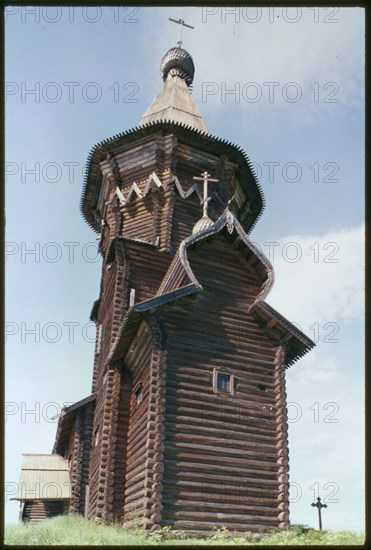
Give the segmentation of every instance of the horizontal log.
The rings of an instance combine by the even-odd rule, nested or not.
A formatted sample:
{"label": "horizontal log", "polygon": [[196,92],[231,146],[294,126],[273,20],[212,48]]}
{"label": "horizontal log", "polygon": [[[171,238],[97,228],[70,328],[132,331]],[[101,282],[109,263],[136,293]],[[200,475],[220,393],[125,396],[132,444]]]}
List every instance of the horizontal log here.
{"label": "horizontal log", "polygon": [[239,492],[236,490],[229,493],[225,491],[213,492],[209,492],[206,490],[202,492],[180,491],[173,490],[169,487],[164,490],[162,502],[165,506],[166,503],[175,506],[180,506],[182,510],[191,509],[197,510],[201,508],[205,508],[204,504],[210,504],[210,510],[216,509],[222,511],[224,506],[227,509],[238,509],[246,511],[251,506],[260,506],[264,510],[269,509],[271,516],[279,507],[277,500],[274,496],[256,497],[249,495],[245,495],[243,490]]}
{"label": "horizontal log", "polygon": [[184,517],[172,516],[163,511],[162,515],[163,521],[166,520],[166,524],[178,530],[199,530],[203,529],[209,533],[215,528],[220,528],[225,527],[231,531],[242,532],[266,530],[268,527],[272,529],[278,526],[278,521],[276,517],[269,518],[265,516],[246,515],[234,517],[235,516],[227,517],[225,513],[216,518],[214,513],[211,517],[202,514],[194,515],[184,515]]}
{"label": "horizontal log", "polygon": [[214,438],[209,435],[202,435],[178,433],[174,432],[171,439],[168,435],[166,442],[166,452],[176,452],[184,450],[191,452],[191,455],[196,459],[199,455],[203,456],[207,455],[213,459],[214,455],[219,456],[227,462],[242,463],[251,463],[273,465],[277,466],[277,454],[273,452],[269,453],[265,450],[258,447],[253,451],[243,448],[237,448],[237,444],[242,443],[231,439],[228,441],[218,438]]}
{"label": "horizontal log", "polygon": [[163,478],[164,487],[168,484],[172,484],[178,480],[206,483],[210,481],[214,483],[237,483],[241,480],[242,483],[249,483],[253,486],[272,489],[277,489],[277,483],[276,476],[269,475],[265,472],[257,472],[245,469],[229,467],[227,472],[225,466],[214,465],[210,474],[210,465],[195,464],[164,459],[165,468]]}
{"label": "horizontal log", "polygon": [[252,515],[258,515],[261,517],[267,517],[276,521],[277,511],[277,503],[262,505],[258,505],[247,502],[242,502],[234,503],[231,501],[225,502],[222,495],[219,502],[213,502],[210,500],[197,500],[162,498],[164,509],[163,516],[183,518],[188,517],[198,517],[204,515],[218,514],[219,519],[222,517],[237,519],[243,519],[239,516]]}

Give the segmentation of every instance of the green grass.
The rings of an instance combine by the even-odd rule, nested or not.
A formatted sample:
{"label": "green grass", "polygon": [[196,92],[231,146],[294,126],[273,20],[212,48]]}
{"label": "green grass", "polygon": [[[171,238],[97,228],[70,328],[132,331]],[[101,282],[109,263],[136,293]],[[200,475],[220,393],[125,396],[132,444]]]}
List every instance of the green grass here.
{"label": "green grass", "polygon": [[106,526],[80,517],[60,516],[41,523],[32,525],[26,524],[13,524],[5,527],[5,545],[114,545],[129,546],[140,545],[188,545],[270,545],[359,545],[364,544],[364,533],[326,531],[320,532],[299,527],[294,527],[287,531],[282,531],[266,535],[247,533],[243,536],[239,536],[229,533],[224,529],[213,531],[211,537],[204,539],[187,538],[184,534],[172,532],[169,528],[164,528],[151,535],[147,536],[140,530],[128,530],[120,525]]}

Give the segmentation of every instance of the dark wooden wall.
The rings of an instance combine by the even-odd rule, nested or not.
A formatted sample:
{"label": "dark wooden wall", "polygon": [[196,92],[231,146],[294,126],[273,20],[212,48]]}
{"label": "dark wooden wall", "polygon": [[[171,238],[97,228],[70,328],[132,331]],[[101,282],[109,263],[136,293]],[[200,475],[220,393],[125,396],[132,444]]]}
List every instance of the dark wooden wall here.
{"label": "dark wooden wall", "polygon": [[132,374],[132,382],[133,390],[139,389],[141,384],[142,401],[139,405],[133,392],[130,402],[130,414],[127,443],[127,466],[124,509],[125,513],[124,517],[125,523],[134,520],[140,524],[144,523],[146,508],[146,500],[148,496],[146,483],[148,475],[148,438],[149,427],[148,422],[148,415],[150,384],[150,369],[152,349],[152,337],[147,325],[143,323],[139,329],[137,338],[127,354],[125,364]]}
{"label": "dark wooden wall", "polygon": [[22,515],[22,520],[32,523],[38,523],[52,517],[65,514],[68,508],[68,501],[58,500],[29,500],[25,501],[23,510]]}
{"label": "dark wooden wall", "polygon": [[[163,487],[161,524],[171,526],[177,529],[210,532],[210,525],[223,526],[241,531],[278,527],[279,488],[282,502],[287,500],[287,479],[282,477],[282,485],[278,484],[277,406],[282,407],[281,429],[285,429],[284,392],[281,379],[284,375],[280,364],[280,394],[276,387],[276,362],[277,344],[271,341],[258,324],[246,311],[259,291],[258,278],[232,250],[225,232],[189,251],[188,256],[195,276],[205,289],[193,300],[185,299],[168,309],[164,317],[167,336],[167,367]],[[213,391],[213,368],[235,376],[235,395]],[[287,475],[287,462],[281,464],[281,475]]]}
{"label": "dark wooden wall", "polygon": [[[131,290],[135,290],[134,304],[154,297],[182,240],[188,237],[203,213],[199,195],[193,190],[195,176],[205,169],[219,179],[218,196],[209,202],[209,213],[216,220],[235,190],[235,208],[249,208],[249,199],[242,191],[238,166],[224,155],[204,150],[190,139],[178,138],[171,130],[140,138],[100,163],[104,182],[96,209],[103,221],[100,248],[104,259],[100,294],[95,316],[99,337],[96,348],[92,389],[96,396],[89,475],[90,496],[89,518],[139,524],[148,529],[163,525],[206,532],[210,523],[240,530],[282,526],[288,523],[288,497],[287,418],[285,410],[284,369],[284,348],[278,354],[278,345],[247,312],[261,289],[263,267],[242,259],[233,248],[226,230],[189,250],[189,259],[196,277],[205,288],[195,299],[183,299],[162,312],[159,321],[150,316],[141,326],[127,354],[119,363],[108,364],[108,357],[130,303]],[[233,374],[236,386],[234,395],[216,394],[213,389],[214,369]],[[118,187],[126,199],[135,181],[143,194],[153,170],[163,184],[143,197],[133,194],[124,207],[115,194]],[[141,403],[137,404],[135,394],[140,383],[143,395]],[[76,490],[84,476],[74,469]],[[72,508],[81,512],[81,501],[74,497]],[[161,342],[167,333],[167,345]]]}
{"label": "dark wooden wall", "polygon": [[70,471],[71,497],[69,505],[69,513],[85,515],[85,503],[86,489],[89,484],[89,471],[91,444],[93,425],[94,403],[92,402],[77,410],[76,415],[70,437],[69,449],[68,454],[64,457],[70,460]]}
{"label": "dark wooden wall", "polygon": [[[172,131],[163,131],[137,140],[129,149],[116,152],[100,164],[103,176],[103,181],[96,211],[105,222],[102,230],[101,249],[104,255],[111,240],[116,234],[153,243],[158,239],[160,250],[174,253],[181,241],[192,233],[193,226],[202,215],[201,197],[203,184],[194,180],[193,176],[198,176],[205,169],[220,180],[218,184],[210,184],[210,194],[217,190],[219,199],[212,199],[209,204],[209,211],[215,221],[220,216],[236,188],[240,186],[238,182],[239,175],[237,164],[230,161],[224,154],[203,151],[201,144],[196,144],[184,137],[180,138]],[[149,176],[154,172],[163,185],[159,188],[152,182],[152,191],[142,197],[131,191],[135,182],[141,193],[146,193]],[[116,195],[117,188],[128,201],[122,206]],[[199,196],[194,192],[189,194],[196,184],[199,188]],[[242,202],[246,200],[246,195],[240,190],[239,195]],[[178,178],[180,189],[174,183],[174,175]]]}
{"label": "dark wooden wall", "polygon": [[119,374],[115,388],[115,397],[116,395],[115,405],[117,408],[117,415],[115,418],[115,426],[113,426],[115,432],[114,439],[114,444],[113,485],[112,515],[115,522],[122,522],[124,517],[124,508],[126,484],[127,466],[128,433],[131,404],[132,390],[132,377],[129,371],[125,367],[119,368]]}
{"label": "dark wooden wall", "polygon": [[[164,425],[166,370],[166,352],[164,348],[163,331],[160,325],[155,318],[150,318],[147,323],[143,322],[134,341],[125,358],[126,365],[132,371],[133,381],[133,393],[131,402],[127,452],[127,469],[125,494],[124,519],[126,525],[140,526],[149,532],[160,526],[162,510],[162,488],[164,437]],[[136,402],[135,391],[138,383],[142,383],[143,401],[139,406]]]}
{"label": "dark wooden wall", "polygon": [[129,272],[128,281],[129,288],[135,289],[135,303],[137,303],[154,297],[168,269],[172,259],[169,254],[159,252],[156,248],[129,241],[125,243],[125,256],[126,268]]}

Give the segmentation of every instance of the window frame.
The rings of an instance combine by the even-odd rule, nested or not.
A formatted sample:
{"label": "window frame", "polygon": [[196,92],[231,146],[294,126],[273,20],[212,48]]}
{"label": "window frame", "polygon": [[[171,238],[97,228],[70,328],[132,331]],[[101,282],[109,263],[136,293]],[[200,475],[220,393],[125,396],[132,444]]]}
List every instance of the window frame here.
{"label": "window frame", "polygon": [[133,395],[135,400],[135,404],[137,408],[142,404],[144,399],[143,392],[143,383],[141,380],[140,382],[136,384],[136,385],[133,389]]}
{"label": "window frame", "polygon": [[[229,395],[234,396],[236,388],[235,377],[229,368],[225,368],[215,367],[213,370],[213,392],[218,395]],[[223,376],[228,377],[228,389],[219,388],[218,383],[219,376]]]}

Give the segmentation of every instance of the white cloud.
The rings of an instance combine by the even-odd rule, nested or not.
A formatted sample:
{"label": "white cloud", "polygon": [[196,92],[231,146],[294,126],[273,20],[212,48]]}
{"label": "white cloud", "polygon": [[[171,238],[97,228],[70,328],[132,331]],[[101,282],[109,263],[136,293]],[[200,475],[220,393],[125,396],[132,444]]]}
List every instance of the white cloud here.
{"label": "white cloud", "polygon": [[[202,61],[197,59],[197,63],[208,64],[210,73],[215,74],[215,65],[210,62],[210,52],[213,52],[212,59],[218,59],[218,72],[225,79],[236,74],[236,68],[242,78],[248,81],[258,79],[278,79],[307,81],[320,78],[326,81],[340,79],[343,74],[351,69],[354,74],[361,68],[358,64],[361,60],[361,55],[356,67],[351,67],[351,61],[354,53],[361,53],[358,38],[363,33],[364,21],[361,10],[340,10],[335,18],[339,21],[332,24],[324,22],[325,16],[324,10],[320,10],[319,23],[314,23],[314,14],[308,9],[302,8],[300,19],[295,23],[289,23],[281,16],[270,22],[268,9],[262,9],[262,17],[254,25],[241,18],[239,23],[234,24],[233,17],[226,18],[226,22],[222,24],[222,10],[203,24],[197,21],[197,33],[207,31],[207,44],[202,44],[204,55]],[[240,55],[236,59],[236,51],[240,46]],[[284,10],[276,9],[276,16]]]}
{"label": "white cloud", "polygon": [[344,381],[345,376],[341,371],[339,364],[334,356],[324,356],[323,347],[319,346],[313,350],[304,358],[300,361],[300,372],[294,383],[296,392],[308,391],[311,386],[316,386],[319,384],[328,384],[336,381],[337,383]]}
{"label": "white cloud", "polygon": [[[267,301],[290,320],[308,328],[317,322],[322,326],[327,323],[334,323],[338,320],[363,319],[364,309],[364,225],[336,230],[323,235],[300,236],[296,235],[282,237],[274,247],[274,257],[273,262],[276,278],[273,289]],[[268,245],[261,247],[265,253],[269,252]],[[328,325],[328,335],[331,331],[331,325]],[[273,244],[269,250],[273,251]]]}

